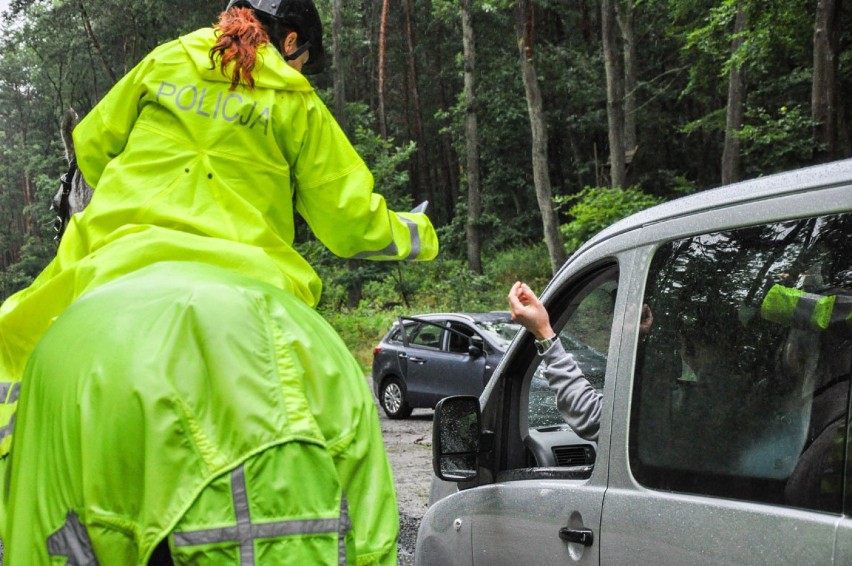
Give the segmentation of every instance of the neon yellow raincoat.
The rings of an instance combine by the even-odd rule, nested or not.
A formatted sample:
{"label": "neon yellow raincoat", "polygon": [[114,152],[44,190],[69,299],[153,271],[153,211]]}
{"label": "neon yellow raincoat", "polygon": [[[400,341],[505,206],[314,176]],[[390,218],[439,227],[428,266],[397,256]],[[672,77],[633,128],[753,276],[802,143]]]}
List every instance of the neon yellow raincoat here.
{"label": "neon yellow raincoat", "polygon": [[[97,188],[88,209],[72,218],[56,257],[31,286],[7,300],[0,309],[0,473],[6,466],[17,418],[16,413],[24,368],[34,348],[54,320],[79,297],[121,277],[162,261],[194,262],[222,268],[287,291],[311,307],[318,302],[322,284],[314,271],[293,248],[295,207],[316,235],[334,253],[343,257],[426,260],[434,258],[438,249],[436,234],[425,214],[389,212],[383,198],[373,193],[372,176],[305,78],[286,64],[273,47],[260,48],[255,89],[228,90],[229,80],[211,65],[208,53],[215,40],[213,29],[203,29],[155,49],[108,93],[73,132],[78,163],[87,181]],[[383,548],[394,533],[366,533],[353,521],[356,541]],[[393,496],[391,484],[371,488],[379,497]],[[0,507],[0,533],[7,533],[6,501]]]}

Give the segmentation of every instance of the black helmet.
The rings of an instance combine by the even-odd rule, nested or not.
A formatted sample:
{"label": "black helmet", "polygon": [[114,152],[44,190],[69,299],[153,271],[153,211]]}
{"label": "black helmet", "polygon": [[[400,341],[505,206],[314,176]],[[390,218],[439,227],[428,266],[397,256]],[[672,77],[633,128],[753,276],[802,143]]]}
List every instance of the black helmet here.
{"label": "black helmet", "polygon": [[302,73],[307,75],[319,73],[324,69],[326,56],[322,43],[322,37],[323,33],[321,20],[313,0],[229,0],[226,10],[236,6],[244,6],[249,7],[259,13],[273,18],[283,25],[296,31],[303,46],[309,53],[308,62],[302,67]]}

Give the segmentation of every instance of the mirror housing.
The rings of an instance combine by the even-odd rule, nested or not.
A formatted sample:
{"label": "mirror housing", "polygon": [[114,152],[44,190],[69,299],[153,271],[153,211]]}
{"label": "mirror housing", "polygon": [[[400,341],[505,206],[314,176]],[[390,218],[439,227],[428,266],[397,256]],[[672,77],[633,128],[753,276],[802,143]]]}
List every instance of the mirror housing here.
{"label": "mirror housing", "polygon": [[474,335],[469,338],[470,342],[468,349],[468,354],[472,357],[476,357],[480,356],[484,354],[484,341],[482,337],[477,335]]}
{"label": "mirror housing", "polygon": [[481,413],[479,399],[473,396],[453,396],[442,399],[436,406],[433,421],[433,471],[438,478],[452,482],[461,482],[474,480],[478,475],[478,457],[482,435],[481,426]]}

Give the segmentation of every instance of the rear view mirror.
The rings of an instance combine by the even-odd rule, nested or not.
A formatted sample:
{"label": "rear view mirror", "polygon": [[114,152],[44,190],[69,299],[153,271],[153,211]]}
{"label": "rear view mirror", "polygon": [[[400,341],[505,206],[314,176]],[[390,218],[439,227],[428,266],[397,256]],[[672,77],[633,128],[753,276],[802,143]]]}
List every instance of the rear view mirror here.
{"label": "rear view mirror", "polygon": [[468,352],[471,357],[478,357],[484,353],[484,341],[481,336],[475,335],[470,337],[470,343],[468,348]]}
{"label": "rear view mirror", "polygon": [[473,396],[453,396],[441,400],[436,406],[433,421],[433,469],[436,476],[445,481],[459,482],[474,480],[478,474],[478,454],[480,449],[481,427],[481,417],[479,399]]}

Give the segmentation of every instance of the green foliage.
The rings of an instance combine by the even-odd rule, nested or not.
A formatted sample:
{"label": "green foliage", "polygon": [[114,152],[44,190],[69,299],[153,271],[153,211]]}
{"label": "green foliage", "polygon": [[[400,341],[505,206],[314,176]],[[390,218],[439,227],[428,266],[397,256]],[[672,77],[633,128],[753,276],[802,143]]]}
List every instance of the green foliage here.
{"label": "green foliage", "polygon": [[0,292],[4,299],[21,289],[29,286],[43,268],[52,258],[55,253],[55,246],[47,244],[44,239],[36,236],[27,236],[21,246],[20,260],[14,263],[0,273]]}
{"label": "green foliage", "polygon": [[559,227],[566,241],[566,248],[571,252],[579,248],[581,244],[598,232],[615,222],[632,214],[660,203],[662,199],[646,193],[634,187],[624,189],[593,187],[587,186],[577,195],[569,197],[559,197],[555,199],[559,205],[572,204],[566,213],[572,217],[572,221]]}
{"label": "green foliage", "polygon": [[506,295],[510,287],[517,281],[523,281],[539,292],[546,286],[552,276],[549,254],[545,244],[542,242],[528,246],[516,247],[497,253],[494,257],[490,257],[484,267],[484,275],[496,292],[502,292]]}
{"label": "green foliage", "polygon": [[[726,124],[726,102],[729,72],[733,67],[742,70],[746,78],[746,123],[737,134],[741,141],[744,168],[750,177],[809,164],[813,158],[812,135],[808,122],[813,60],[814,2],[810,0],[793,0],[786,2],[772,2],[765,0],[704,0],[694,3],[672,2],[675,25],[672,30],[682,43],[682,60],[688,68],[690,80],[682,89],[681,102],[700,102],[699,111],[680,128],[696,142],[699,136],[713,136],[713,155],[720,157]],[[734,21],[739,11],[745,15],[746,25],[742,33],[734,34]],[[734,40],[741,41],[733,50]],[[789,112],[774,109],[789,108]]]}
{"label": "green foliage", "polygon": [[746,142],[746,154],[755,158],[753,162],[756,170],[766,172],[782,171],[810,158],[815,148],[811,135],[814,125],[813,120],[799,107],[788,108],[782,105],[775,113],[761,107],[750,109],[748,116],[748,123],[736,135]]}
{"label": "green foliage", "polygon": [[354,311],[329,310],[321,309],[321,314],[334,328],[341,337],[365,372],[369,373],[372,361],[372,350],[387,331],[398,315],[404,314],[403,309],[381,310],[365,308]]}
{"label": "green foliage", "polygon": [[[379,133],[374,130],[375,115],[365,103],[361,102],[346,103],[346,113],[351,135],[351,141],[356,150],[368,166],[373,174],[376,190],[382,194],[393,209],[406,210],[411,208],[411,197],[408,193],[409,175],[405,168],[417,149],[415,142],[410,141],[397,145],[393,138],[383,139]],[[330,97],[330,92],[320,91],[321,96]]]}
{"label": "green foliage", "polygon": [[408,192],[409,174],[403,168],[417,149],[415,142],[411,141],[401,146],[394,146],[394,139],[383,140],[377,133],[362,127],[356,127],[354,134],[353,144],[368,163],[374,177],[376,189],[382,193],[391,208],[399,210],[409,210],[412,206],[411,196]]}
{"label": "green foliage", "polygon": [[[720,4],[707,10],[706,16],[700,20],[701,25],[686,32],[683,49],[688,56],[706,57],[715,62],[724,61],[724,65],[714,65],[717,76],[724,77],[732,65],[742,66],[746,60],[748,34],[744,33],[738,36],[746,41],[736,53],[731,54],[731,42],[735,37],[732,31],[738,8],[742,5],[736,0],[723,0]],[[707,79],[699,74],[700,68],[696,65],[691,70],[691,83],[690,88],[694,88],[697,82]]]}
{"label": "green foliage", "polygon": [[440,246],[440,257],[445,258],[462,259],[466,257],[467,236],[466,235],[466,223],[467,207],[466,203],[460,202],[456,208],[456,214],[451,222],[445,226],[437,227],[436,230]]}
{"label": "green foliage", "polygon": [[[398,263],[371,263],[374,268],[384,271],[386,277],[374,279],[364,284],[362,302],[354,309],[345,308],[344,269],[338,264],[322,263],[318,270],[325,284],[319,310],[341,335],[365,370],[369,370],[372,349],[385,333],[397,316],[419,314],[430,312],[475,312],[507,309],[506,294],[516,280],[523,280],[540,291],[550,279],[550,264],[546,248],[542,243],[529,246],[512,248],[484,258],[485,273],[480,277],[467,269],[465,262],[453,259],[440,259],[430,262]],[[317,257],[305,248],[300,248],[312,257]]]}
{"label": "green foliage", "polygon": [[[311,238],[304,223],[298,225],[298,248],[321,273],[326,288],[321,308],[348,337],[368,345],[384,331],[396,311],[503,309],[506,286],[521,278],[541,289],[550,274],[532,176],[528,109],[520,74],[513,16],[515,0],[486,0],[472,2],[476,52],[477,111],[482,185],[483,277],[466,271],[465,116],[459,0],[413,0],[410,23],[404,19],[407,3],[390,3],[385,39],[385,106],[389,136],[384,140],[376,133],[379,22],[382,2],[345,2],[341,42],[347,101],[348,135],[373,172],[376,189],[395,210],[408,210],[428,189],[441,243],[441,260],[426,264],[393,264],[339,260]],[[743,171],[750,177],[810,163],[814,153],[810,107],[813,66],[814,0],[632,0],[637,53],[637,151],[629,166],[627,185],[643,189],[589,189],[606,184],[608,149],[605,77],[600,40],[599,3],[537,0],[533,51],[547,123],[551,187],[562,207],[563,230],[572,248],[615,220],[658,201],[717,185],[724,135],[728,70],[737,65],[747,76],[746,120],[738,134],[743,150]],[[12,0],[0,45],[0,279],[4,296],[30,282],[53,253],[49,199],[64,168],[58,130],[61,115],[70,105],[84,116],[115,81],[156,45],[214,21],[226,0],[85,0]],[[852,90],[852,8],[842,3],[837,73],[841,97]],[[738,9],[749,15],[742,45],[732,53],[733,26]],[[331,56],[331,0],[318,0]],[[310,78],[327,101],[332,72]],[[842,107],[843,139],[849,139],[852,105]],[[359,307],[344,309],[359,286],[364,294]],[[94,39],[83,21],[84,5]]]}

